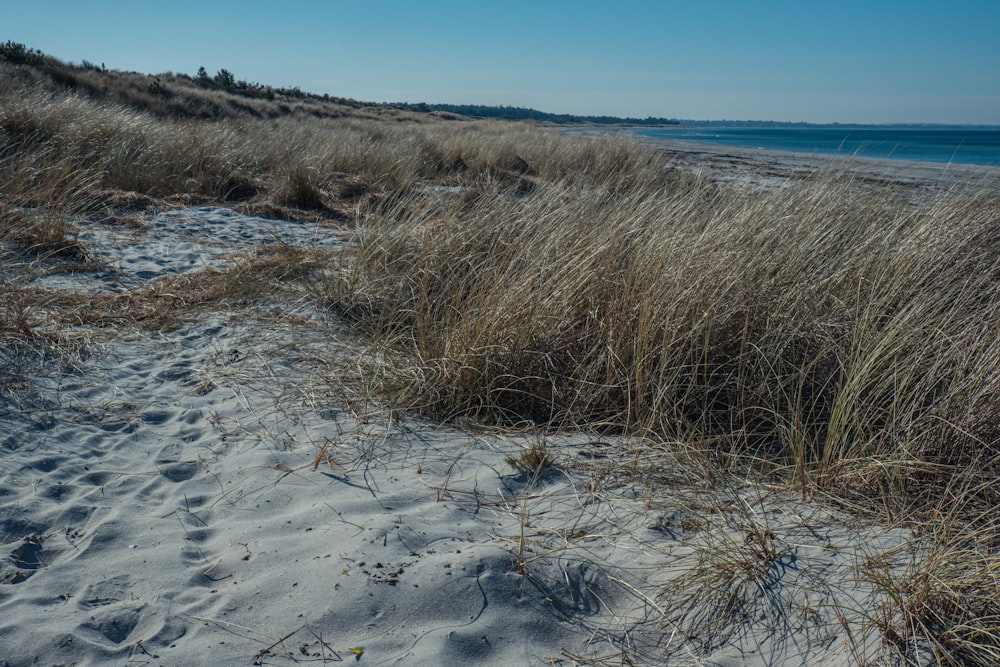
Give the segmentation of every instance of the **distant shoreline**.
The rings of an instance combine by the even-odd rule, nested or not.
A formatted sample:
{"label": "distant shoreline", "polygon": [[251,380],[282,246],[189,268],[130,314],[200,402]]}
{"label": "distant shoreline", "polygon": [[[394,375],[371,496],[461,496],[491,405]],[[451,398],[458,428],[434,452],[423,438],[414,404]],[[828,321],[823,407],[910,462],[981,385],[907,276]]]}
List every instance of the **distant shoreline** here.
{"label": "distant shoreline", "polygon": [[920,127],[868,126],[850,127],[836,126],[784,127],[698,126],[682,128],[628,128],[627,132],[647,138],[679,140],[747,148],[756,150],[793,152],[798,154],[887,159],[892,161],[931,162],[941,164],[971,164],[992,167],[1000,167],[1000,129],[973,127]]}
{"label": "distant shoreline", "polygon": [[[1000,188],[1000,167],[994,166],[960,163],[949,163],[857,156],[847,156],[740,147],[727,144],[636,136],[637,141],[662,151],[679,167],[689,170],[705,171],[722,181],[778,182],[789,178],[800,179],[808,176],[838,172],[870,180],[886,181],[911,186],[928,186],[937,189],[947,189],[955,187]],[[632,133],[625,127],[590,126],[559,129],[564,133],[575,134]]]}

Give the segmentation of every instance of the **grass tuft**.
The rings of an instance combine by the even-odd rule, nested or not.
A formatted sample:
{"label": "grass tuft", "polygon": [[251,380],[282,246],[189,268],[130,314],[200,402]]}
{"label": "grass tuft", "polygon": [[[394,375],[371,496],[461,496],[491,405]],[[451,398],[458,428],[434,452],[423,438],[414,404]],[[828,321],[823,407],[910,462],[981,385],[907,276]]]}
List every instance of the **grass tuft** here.
{"label": "grass tuft", "polygon": [[1000,562],[996,548],[1000,541],[1000,525],[992,507],[970,513],[968,503],[978,504],[967,488],[955,498],[946,493],[939,506],[914,525],[912,541],[869,557],[862,575],[876,587],[869,621],[904,661],[915,662],[922,653],[929,653],[937,663],[948,665],[994,665],[1000,661]]}
{"label": "grass tuft", "polygon": [[544,440],[537,440],[518,454],[507,458],[506,462],[519,473],[529,478],[539,478],[545,470],[554,464],[554,458]]}
{"label": "grass tuft", "polygon": [[276,196],[277,203],[287,206],[303,209],[325,209],[322,192],[319,185],[317,172],[300,165],[292,167],[283,174]]}

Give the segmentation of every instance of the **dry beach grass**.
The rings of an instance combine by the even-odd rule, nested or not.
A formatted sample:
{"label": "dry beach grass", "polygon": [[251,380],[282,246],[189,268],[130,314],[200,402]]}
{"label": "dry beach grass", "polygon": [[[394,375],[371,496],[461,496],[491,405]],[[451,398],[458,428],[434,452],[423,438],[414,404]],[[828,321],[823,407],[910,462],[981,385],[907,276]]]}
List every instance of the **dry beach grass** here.
{"label": "dry beach grass", "polygon": [[[527,577],[554,545],[584,538],[533,531],[529,499],[552,469],[590,479],[590,496],[612,498],[612,489],[635,488],[638,501],[666,517],[658,530],[691,536],[685,571],[635,594],[654,608],[662,643],[619,647],[607,664],[695,663],[755,623],[792,625],[809,605],[780,584],[796,539],[774,515],[803,503],[861,516],[867,525],[895,528],[910,537],[882,548],[873,543],[853,554],[850,575],[873,591],[858,615],[828,604],[841,621],[846,661],[992,665],[1000,661],[1000,529],[992,512],[1000,499],[1000,207],[995,181],[922,191],[830,170],[791,180],[741,186],[675,166],[662,153],[622,136],[568,136],[533,126],[434,117],[340,100],[261,98],[199,87],[188,79],[105,73],[45,60],[49,68],[0,62],[0,378],[5,399],[30,391],[31,375],[83,350],[95,331],[165,330],[221,306],[234,312],[268,298],[314,303],[335,313],[353,352],[327,361],[332,392],[364,423],[367,412],[428,418],[483,433],[535,438],[508,462],[526,480],[521,498],[501,497],[521,522],[511,544],[518,575]],[[91,271],[101,263],[79,234],[78,222],[89,215],[140,229],[148,212],[195,204],[220,204],[246,213],[317,222],[350,241],[338,251],[280,247],[237,257],[229,268],[191,272],[118,294],[74,295],[24,285],[26,274]],[[546,442],[585,433],[587,445],[573,457]],[[311,468],[344,463],[323,444]],[[563,655],[593,665],[601,658]]]}

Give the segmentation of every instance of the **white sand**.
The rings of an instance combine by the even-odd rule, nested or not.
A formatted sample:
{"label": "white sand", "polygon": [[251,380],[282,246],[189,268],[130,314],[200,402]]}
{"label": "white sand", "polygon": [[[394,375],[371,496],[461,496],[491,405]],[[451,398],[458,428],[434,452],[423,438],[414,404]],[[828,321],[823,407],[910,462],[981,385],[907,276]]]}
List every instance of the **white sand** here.
{"label": "white sand", "polygon": [[[411,419],[400,423],[351,403],[324,360],[358,352],[333,319],[308,302],[288,299],[250,313],[214,312],[172,331],[101,336],[86,356],[67,366],[39,361],[27,383],[0,402],[0,665],[248,665],[253,664],[574,665],[578,656],[603,664],[754,665],[853,664],[857,654],[880,655],[872,590],[856,576],[864,558],[908,539],[902,532],[852,526],[850,520],[787,495],[710,487],[633,442],[574,434],[547,439],[559,465],[535,481],[515,472],[505,460],[540,439],[528,434],[486,436]],[[249,218],[221,209],[197,209],[154,215],[147,230],[130,231],[93,222],[85,225],[84,237],[115,270],[45,277],[38,266],[21,267],[17,280],[63,290],[111,292],[136,288],[168,274],[221,265],[229,253],[264,243],[337,246],[343,240],[322,227]],[[754,536],[767,533],[775,557],[760,557]],[[650,465],[641,485],[621,470]]]}

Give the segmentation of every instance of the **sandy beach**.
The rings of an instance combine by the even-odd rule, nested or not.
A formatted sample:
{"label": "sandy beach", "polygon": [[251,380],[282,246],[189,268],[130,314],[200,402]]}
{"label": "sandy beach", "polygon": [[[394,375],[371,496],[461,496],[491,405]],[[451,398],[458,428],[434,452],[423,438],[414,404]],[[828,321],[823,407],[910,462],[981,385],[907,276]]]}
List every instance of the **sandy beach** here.
{"label": "sandy beach", "polygon": [[1000,177],[999,168],[969,164],[951,164],[861,157],[810,155],[773,150],[753,149],[713,144],[707,145],[694,142],[663,140],[650,140],[650,144],[660,148],[672,156],[684,167],[697,170],[701,169],[722,175],[724,179],[737,182],[741,179],[764,178],[774,183],[786,178],[799,179],[835,172],[880,184],[891,183],[934,190],[971,186],[996,187]]}
{"label": "sandy beach", "polygon": [[[925,162],[893,159],[811,154],[681,140],[639,137],[640,142],[663,151],[681,169],[705,174],[720,181],[742,185],[752,184],[774,186],[793,181],[825,176],[834,173],[882,185],[891,184],[921,190],[924,195],[957,187],[995,188],[1000,186],[1000,168],[972,164]],[[595,135],[610,131],[605,127],[592,126],[563,129],[566,134]]]}
{"label": "sandy beach", "polygon": [[[4,388],[0,411],[0,666],[25,665],[576,665],[593,664],[750,665],[857,664],[857,656],[880,656],[877,589],[856,573],[875,560],[904,571],[921,542],[910,530],[861,522],[851,513],[789,491],[701,478],[678,463],[679,452],[595,433],[546,434],[473,430],[392,413],[347,388],[340,375],[356,359],[372,354],[335,313],[293,291],[251,305],[214,309],[162,330],[80,330],[89,343],[80,353],[32,354],[17,359],[20,381]],[[141,224],[125,227],[95,217],[79,222],[80,237],[101,262],[95,271],[60,272],[59,259],[9,265],[9,281],[69,294],[128,295],[167,278],[228,267],[285,247],[340,252],[353,244],[350,232],[314,223],[265,219],[216,206],[143,212]],[[832,169],[928,191],[964,184],[995,187],[1000,169],[814,157],[657,141],[677,167],[739,184],[775,184]],[[535,471],[515,463],[542,442],[552,463]],[[645,475],[622,474],[630,466],[641,466]]]}

